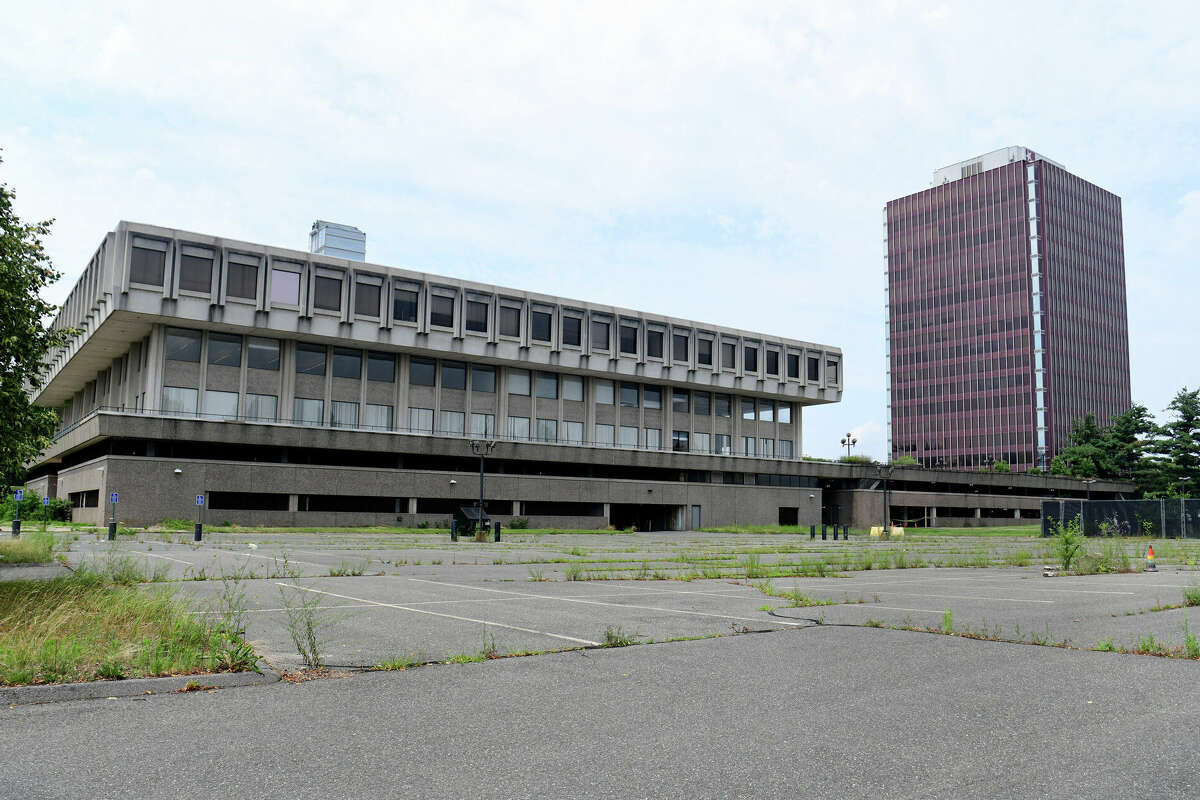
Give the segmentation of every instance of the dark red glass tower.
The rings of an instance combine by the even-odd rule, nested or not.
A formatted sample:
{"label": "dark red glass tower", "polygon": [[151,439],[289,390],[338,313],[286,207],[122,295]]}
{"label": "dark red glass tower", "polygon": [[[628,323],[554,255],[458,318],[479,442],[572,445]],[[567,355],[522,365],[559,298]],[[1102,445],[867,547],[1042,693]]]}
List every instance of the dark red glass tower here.
{"label": "dark red glass tower", "polygon": [[1092,412],[1102,423],[1130,407],[1127,321],[1120,198],[1066,171],[1062,166],[1023,147],[1011,147],[935,171],[933,188],[886,203],[884,224],[888,290],[889,449],[893,458],[910,455],[927,467],[973,469],[1004,459],[1016,470],[1043,468],[1064,447],[1073,421]]}

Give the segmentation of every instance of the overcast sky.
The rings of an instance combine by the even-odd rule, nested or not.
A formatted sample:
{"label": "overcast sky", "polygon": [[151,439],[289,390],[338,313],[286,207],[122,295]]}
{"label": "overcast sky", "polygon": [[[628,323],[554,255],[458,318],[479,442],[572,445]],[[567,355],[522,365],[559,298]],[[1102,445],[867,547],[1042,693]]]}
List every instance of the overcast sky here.
{"label": "overcast sky", "polygon": [[885,425],[882,207],[886,201],[928,187],[933,169],[1008,145],[1026,145],[1123,198],[1134,400],[1160,412],[1178,388],[1200,384],[1196,355],[1200,234],[1200,14],[1195,3],[703,3],[603,3],[146,3],[8,3],[0,20],[0,179],[18,192],[17,212],[27,219],[56,218],[48,249],[65,276],[51,296],[61,302],[105,232],[123,218],[304,250],[314,218],[351,223],[368,232],[368,260],[840,346],[847,362],[844,401],[804,412],[804,453],[835,457],[841,433],[855,431],[863,453],[883,457]]}

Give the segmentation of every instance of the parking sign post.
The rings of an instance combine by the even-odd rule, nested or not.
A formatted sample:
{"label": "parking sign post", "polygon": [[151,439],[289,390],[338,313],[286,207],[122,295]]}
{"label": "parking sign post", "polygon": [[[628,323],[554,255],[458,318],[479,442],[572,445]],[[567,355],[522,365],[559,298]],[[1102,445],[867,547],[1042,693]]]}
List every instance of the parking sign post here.
{"label": "parking sign post", "polygon": [[205,495],[196,495],[196,521],[194,529],[194,542],[202,542],[202,514],[204,506]]}
{"label": "parking sign post", "polygon": [[12,536],[15,538],[19,537],[21,529],[20,508],[20,504],[23,498],[23,489],[17,489],[14,494],[15,502],[15,510],[12,522]]}
{"label": "parking sign post", "polygon": [[43,509],[44,513],[43,532],[48,529],[50,497],[44,496],[42,500]]}
{"label": "parking sign post", "polygon": [[117,521],[116,510],[119,497],[118,492],[113,491],[109,497],[111,508],[110,519],[108,525],[108,541],[115,541],[117,532]]}

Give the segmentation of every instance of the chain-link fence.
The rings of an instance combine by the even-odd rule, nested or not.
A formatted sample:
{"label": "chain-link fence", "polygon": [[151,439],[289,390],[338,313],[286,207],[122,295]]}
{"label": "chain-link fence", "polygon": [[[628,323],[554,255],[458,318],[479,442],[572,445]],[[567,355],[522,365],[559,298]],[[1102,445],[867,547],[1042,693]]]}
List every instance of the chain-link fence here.
{"label": "chain-link fence", "polygon": [[1053,535],[1055,524],[1080,518],[1085,535],[1148,536],[1158,538],[1200,538],[1200,499],[1176,499],[1158,500],[1130,500],[1126,501],[1104,500],[1089,501],[1081,500],[1047,500],[1042,502],[1042,536]]}

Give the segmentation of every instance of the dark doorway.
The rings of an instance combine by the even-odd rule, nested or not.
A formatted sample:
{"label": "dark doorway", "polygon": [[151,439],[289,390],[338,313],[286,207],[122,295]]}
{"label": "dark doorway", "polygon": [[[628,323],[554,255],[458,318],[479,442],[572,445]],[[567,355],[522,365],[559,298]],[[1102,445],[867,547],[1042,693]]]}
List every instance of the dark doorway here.
{"label": "dark doorway", "polygon": [[778,507],[778,524],[781,526],[794,526],[798,525],[799,515],[799,507]]}
{"label": "dark doorway", "polygon": [[635,527],[640,531],[660,531],[676,529],[676,520],[681,516],[681,507],[673,505],[635,504],[611,504],[610,509],[610,524],[615,528],[622,530]]}

